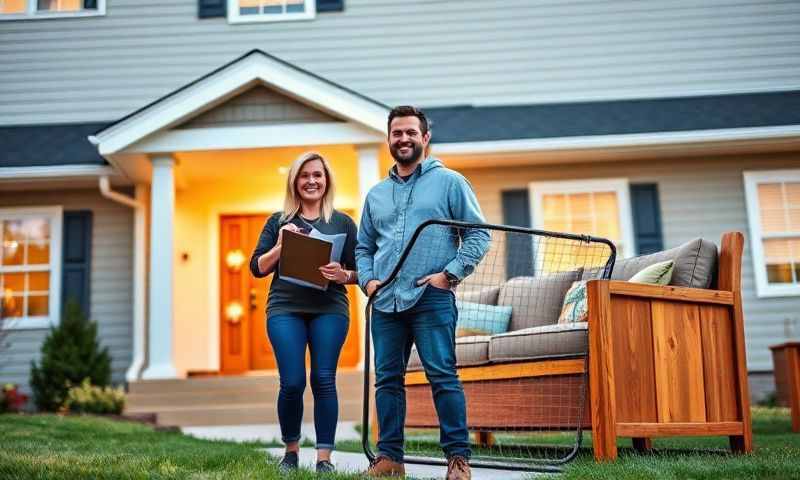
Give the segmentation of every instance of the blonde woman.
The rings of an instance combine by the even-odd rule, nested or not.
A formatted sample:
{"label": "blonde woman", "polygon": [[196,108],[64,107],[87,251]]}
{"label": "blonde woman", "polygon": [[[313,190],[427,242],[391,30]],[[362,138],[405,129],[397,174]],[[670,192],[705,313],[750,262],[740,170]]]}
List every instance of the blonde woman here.
{"label": "blonde woman", "polygon": [[[335,379],[338,360],[348,329],[348,300],[344,285],[357,283],[354,252],[358,230],[351,218],[333,208],[335,185],[330,165],[320,154],[312,152],[301,156],[292,165],[288,174],[284,210],[271,216],[264,227],[250,262],[251,273],[258,278],[274,273],[268,298],[267,331],[277,361],[280,378],[280,388],[277,407],[283,442],[286,446],[286,453],[280,463],[281,470],[287,472],[297,468],[301,421],[303,416],[303,393],[306,386],[305,357],[306,347],[310,349],[311,365],[310,381],[314,399],[314,419],[317,442],[317,472],[324,473],[335,471],[330,459],[338,418],[338,402]],[[279,261],[284,231],[307,233],[313,228],[324,234],[347,234],[340,263],[330,263],[320,268],[322,275],[331,281],[325,291],[297,285],[281,279]]]}

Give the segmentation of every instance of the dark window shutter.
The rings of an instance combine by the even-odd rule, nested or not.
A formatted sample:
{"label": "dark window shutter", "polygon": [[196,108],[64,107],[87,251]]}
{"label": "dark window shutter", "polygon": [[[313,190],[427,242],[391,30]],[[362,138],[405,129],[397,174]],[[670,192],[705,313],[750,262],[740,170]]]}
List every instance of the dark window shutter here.
{"label": "dark window shutter", "polygon": [[[531,236],[508,233],[506,237],[506,278],[511,278],[519,276],[528,276],[533,275],[533,240]],[[527,188],[517,190],[509,190],[501,192],[502,198],[503,224],[507,225],[530,228],[530,211],[529,196]]]}
{"label": "dark window shutter", "polygon": [[69,300],[77,301],[81,307],[85,315],[90,315],[90,283],[91,261],[92,223],[92,211],[65,211],[63,221],[62,296],[62,310]]}
{"label": "dark window shutter", "polygon": [[317,0],[316,5],[316,10],[318,13],[331,12],[339,12],[344,10],[344,0]]}
{"label": "dark window shutter", "polygon": [[227,0],[199,0],[198,5],[198,17],[203,18],[226,17],[227,13]]}
{"label": "dark window shutter", "polygon": [[97,0],[84,0],[83,3],[83,8],[86,9],[97,9]]}
{"label": "dark window shutter", "polygon": [[630,187],[634,234],[636,242],[636,248],[639,255],[653,253],[663,250],[663,238],[660,211],[660,207],[657,184],[632,184]]}

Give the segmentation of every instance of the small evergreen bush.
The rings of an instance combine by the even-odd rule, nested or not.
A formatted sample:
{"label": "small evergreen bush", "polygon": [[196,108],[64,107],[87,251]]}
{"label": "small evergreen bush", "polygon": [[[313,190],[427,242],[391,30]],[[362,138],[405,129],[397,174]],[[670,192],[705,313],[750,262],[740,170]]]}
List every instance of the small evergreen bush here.
{"label": "small evergreen bush", "polygon": [[91,384],[101,387],[108,386],[110,382],[111,360],[107,348],[101,349],[97,337],[97,325],[87,319],[76,302],[70,301],[66,306],[64,315],[60,324],[52,329],[42,345],[41,364],[32,361],[30,383],[33,391],[35,404],[40,411],[58,411],[66,399],[70,386],[79,384],[88,378]]}

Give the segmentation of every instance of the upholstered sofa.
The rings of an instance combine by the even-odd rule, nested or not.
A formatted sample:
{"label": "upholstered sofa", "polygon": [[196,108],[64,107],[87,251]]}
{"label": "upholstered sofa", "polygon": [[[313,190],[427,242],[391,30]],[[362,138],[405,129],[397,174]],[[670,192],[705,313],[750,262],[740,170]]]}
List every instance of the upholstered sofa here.
{"label": "upholstered sofa", "polygon": [[[467,416],[470,430],[483,432],[504,429],[567,429],[580,423],[592,431],[596,459],[616,459],[616,436],[633,437],[636,449],[649,449],[649,437],[681,435],[727,435],[735,451],[751,451],[752,445],[741,308],[740,278],[743,237],[738,231],[723,235],[720,253],[713,241],[697,238],[678,247],[645,256],[616,260],[610,280],[598,280],[599,270],[584,269],[530,277],[515,277],[495,287],[457,291],[457,298],[463,302],[511,307],[511,318],[506,332],[456,338],[456,357],[468,404]],[[438,423],[418,354],[412,349],[406,382],[408,404],[406,425],[410,427],[435,427]],[[557,323],[566,291],[578,280],[586,280],[588,318],[583,322]],[[631,283],[627,281],[644,267],[667,260],[675,262],[672,277],[668,286]],[[582,395],[588,395],[583,415],[573,413]],[[589,385],[583,380],[588,367]]]}

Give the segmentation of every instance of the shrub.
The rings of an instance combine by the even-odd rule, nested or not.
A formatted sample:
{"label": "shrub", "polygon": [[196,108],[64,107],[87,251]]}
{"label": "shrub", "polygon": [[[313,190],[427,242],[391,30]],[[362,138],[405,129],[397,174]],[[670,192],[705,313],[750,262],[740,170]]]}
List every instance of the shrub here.
{"label": "shrub", "polygon": [[30,383],[33,391],[36,407],[44,411],[56,411],[64,404],[69,386],[78,384],[88,377],[91,384],[102,387],[110,384],[110,357],[106,348],[101,349],[97,338],[97,325],[86,318],[76,302],[71,301],[66,305],[65,314],[59,326],[51,329],[42,347],[41,365],[32,362]]}
{"label": "shrub", "polygon": [[28,396],[20,392],[17,385],[13,384],[5,384],[0,392],[0,413],[16,413],[23,409],[28,400]]}
{"label": "shrub", "polygon": [[63,406],[64,410],[75,413],[106,414],[121,414],[124,408],[125,402],[125,394],[122,388],[102,387],[92,385],[89,379],[87,378],[78,386],[71,387],[68,391],[66,399]]}

